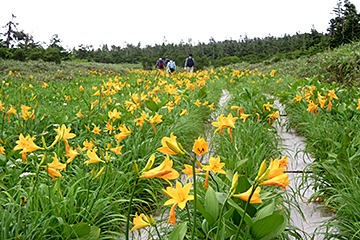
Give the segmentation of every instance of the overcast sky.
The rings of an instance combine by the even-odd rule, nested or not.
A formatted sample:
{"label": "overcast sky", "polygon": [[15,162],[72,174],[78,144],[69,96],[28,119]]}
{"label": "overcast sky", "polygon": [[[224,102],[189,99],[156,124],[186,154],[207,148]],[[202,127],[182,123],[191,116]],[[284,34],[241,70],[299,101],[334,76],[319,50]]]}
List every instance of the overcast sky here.
{"label": "overcast sky", "polygon": [[[15,22],[19,23],[18,30],[22,30],[33,35],[35,41],[48,43],[52,35],[57,34],[62,41],[62,46],[66,48],[78,47],[80,44],[91,45],[96,48],[103,44],[114,45],[124,47],[128,42],[135,45],[141,42],[142,47],[148,45],[161,44],[165,41],[169,43],[178,43],[182,40],[187,43],[191,37],[193,45],[199,42],[208,43],[211,36],[217,41],[229,39],[238,40],[246,35],[250,38],[272,36],[280,37],[286,34],[290,34],[310,32],[313,25],[318,32],[326,33],[329,26],[329,20],[335,16],[331,13],[339,0],[200,0],[185,1],[171,0],[164,1],[146,0],[104,0],[100,1],[68,0],[57,1],[49,0],[2,0],[0,11],[0,26],[4,26],[11,18],[12,13],[16,16]],[[360,12],[360,0],[350,0]],[[6,29],[2,28],[0,32],[4,33]]]}

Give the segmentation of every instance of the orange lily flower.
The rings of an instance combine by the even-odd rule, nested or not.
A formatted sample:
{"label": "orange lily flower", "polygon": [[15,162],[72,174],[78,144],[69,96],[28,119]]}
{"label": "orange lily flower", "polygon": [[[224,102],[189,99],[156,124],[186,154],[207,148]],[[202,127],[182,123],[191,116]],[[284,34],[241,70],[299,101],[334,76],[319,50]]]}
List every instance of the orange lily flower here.
{"label": "orange lily flower", "polygon": [[243,120],[244,123],[248,117],[252,115],[250,114],[244,114],[243,108],[241,108],[240,115],[240,119],[244,119]]}
{"label": "orange lily flower", "polygon": [[99,158],[96,154],[97,149],[96,148],[93,150],[87,150],[87,155],[89,158],[89,160],[85,161],[84,164],[96,163],[101,162],[105,163],[104,161]]}
{"label": "orange lily flower", "polygon": [[109,150],[119,155],[122,155],[121,150],[123,147],[124,146],[119,146],[119,142],[118,141],[117,146],[118,147],[112,148]]}
{"label": "orange lily flower", "polygon": [[162,115],[159,115],[158,113],[154,113],[156,114],[147,121],[150,122],[152,125],[155,133],[157,133],[154,123],[161,123],[162,121]]}
{"label": "orange lily flower", "polygon": [[56,180],[55,179],[55,175],[57,177],[62,177],[62,176],[59,171],[59,170],[61,171],[66,169],[66,164],[64,164],[60,163],[55,152],[54,153],[54,157],[52,157],[53,161],[53,162],[44,167],[48,172],[51,177],[52,177],[52,181]]}
{"label": "orange lily flower", "polygon": [[196,139],[194,144],[193,147],[194,152],[198,155],[202,155],[208,152],[208,145],[209,143],[205,141],[205,139],[201,137],[197,138],[199,139]]}
{"label": "orange lily flower", "polygon": [[174,136],[173,131],[170,135],[170,139],[169,137],[163,137],[161,141],[162,147],[161,147],[156,150],[165,154],[171,155],[175,155],[179,154],[184,155],[185,153],[181,145],[181,144],[176,141],[177,136]]}
{"label": "orange lily flower", "polygon": [[165,202],[164,204],[165,206],[169,205],[174,204],[171,209],[170,211],[170,215],[169,219],[167,223],[173,223],[176,227],[175,210],[175,209],[177,205],[182,209],[184,209],[186,205],[187,201],[194,200],[194,196],[189,194],[192,184],[193,183],[187,183],[183,188],[179,181],[177,181],[176,184],[176,188],[171,187],[167,187],[166,190],[163,190],[163,193],[170,198],[170,199]]}
{"label": "orange lily flower", "polygon": [[172,168],[173,164],[173,162],[174,161],[170,160],[169,156],[166,156],[164,160],[159,166],[144,172],[141,174],[140,178],[159,178],[167,180],[173,180],[179,177],[180,176],[178,172],[174,169]]}
{"label": "orange lily flower", "polygon": [[133,223],[136,225],[130,230],[133,231],[143,227],[150,226],[155,222],[151,215],[150,217],[142,213],[140,216],[136,213],[135,212],[135,217],[133,219]]}
{"label": "orange lily flower", "polygon": [[[184,164],[185,168],[185,169],[181,171],[189,176],[187,176],[187,181],[189,180],[192,175],[193,177],[193,170],[192,166],[188,164]],[[201,171],[201,170],[196,168],[195,170],[195,174],[200,173]]]}
{"label": "orange lily flower", "polygon": [[203,169],[204,170],[206,171],[206,178],[204,186],[206,189],[208,186],[208,179],[210,171],[211,171],[214,173],[226,174],[226,172],[222,169],[225,165],[225,163],[220,163],[220,157],[218,156],[217,158],[211,157],[210,156],[209,163],[211,165],[204,166]]}
{"label": "orange lily flower", "polygon": [[123,140],[125,138],[130,135],[131,135],[132,132],[130,128],[127,128],[125,124],[119,126],[119,130],[121,131],[120,133],[115,135],[115,138],[119,141]]}
{"label": "orange lily flower", "polygon": [[[257,187],[250,200],[250,203],[262,203],[264,202],[260,199],[260,195],[259,193],[261,189],[260,187]],[[238,194],[234,194],[233,196],[241,199],[245,201],[249,201],[248,200],[253,189],[253,186],[246,191],[246,192]]]}
{"label": "orange lily flower", "polygon": [[78,117],[83,117],[86,116],[81,113],[81,108],[78,113],[75,115]]}
{"label": "orange lily flower", "polygon": [[8,122],[10,122],[10,114],[12,114],[17,115],[16,110],[12,105],[10,105],[10,109],[5,113],[4,117],[5,119],[5,115],[8,114]]}
{"label": "orange lily flower", "polygon": [[14,148],[14,150],[23,150],[19,152],[22,154],[23,161],[24,159],[26,163],[27,161],[26,153],[35,151],[41,148],[34,143],[35,137],[30,137],[30,135],[28,135],[25,137],[24,138],[23,134],[20,134],[19,138],[16,142],[17,145]]}

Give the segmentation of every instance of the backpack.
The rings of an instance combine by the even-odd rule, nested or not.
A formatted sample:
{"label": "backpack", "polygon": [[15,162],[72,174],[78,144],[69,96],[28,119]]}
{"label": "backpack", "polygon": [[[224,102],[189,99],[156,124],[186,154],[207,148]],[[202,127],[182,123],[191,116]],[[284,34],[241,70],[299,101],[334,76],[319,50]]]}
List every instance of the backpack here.
{"label": "backpack", "polygon": [[194,66],[194,62],[193,58],[188,58],[187,61],[187,67],[193,67]]}
{"label": "backpack", "polygon": [[176,69],[175,68],[175,62],[174,61],[170,61],[169,64],[169,68],[172,70]]}
{"label": "backpack", "polygon": [[158,66],[160,67],[158,68],[164,67],[164,62],[161,60],[160,59]]}

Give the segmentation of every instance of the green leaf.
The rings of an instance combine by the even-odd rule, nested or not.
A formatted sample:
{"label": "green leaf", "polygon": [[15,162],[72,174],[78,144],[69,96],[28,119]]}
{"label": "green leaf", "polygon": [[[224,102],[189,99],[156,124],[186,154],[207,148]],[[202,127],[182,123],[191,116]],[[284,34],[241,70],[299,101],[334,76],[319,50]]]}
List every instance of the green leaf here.
{"label": "green leaf", "polygon": [[211,222],[215,222],[215,218],[214,220],[213,217],[209,214],[211,213],[207,212],[199,201],[198,199],[197,202],[197,209],[202,215],[206,220],[208,223]]}
{"label": "green leaf", "polygon": [[216,195],[215,191],[209,186],[208,190],[206,191],[205,200],[205,211],[209,213],[211,216],[213,221],[209,221],[209,225],[212,226],[215,222],[215,221],[218,217],[219,211],[218,206],[219,204]]}
{"label": "green leaf", "polygon": [[244,166],[243,165],[250,159],[248,158],[241,160],[236,162],[235,172],[236,171],[240,171],[240,168]]}
{"label": "green leaf", "polygon": [[87,239],[99,239],[101,230],[99,227],[95,226],[91,226],[90,232],[89,233]]}
{"label": "green leaf", "polygon": [[254,223],[250,228],[250,233],[254,239],[260,239],[272,233],[281,225],[282,225],[285,220],[284,216],[279,213],[275,213],[271,215],[261,219],[255,222]]}
{"label": "green leaf", "polygon": [[279,213],[283,215],[284,219],[284,221],[280,226],[276,228],[276,230],[271,233],[271,234],[264,238],[262,239],[265,240],[272,240],[274,239],[286,229],[288,225],[288,221],[286,212],[283,210],[279,210],[274,213]]}
{"label": "green leaf", "polygon": [[82,222],[80,222],[72,226],[72,231],[71,237],[75,238],[78,237],[82,237],[90,233],[90,230],[91,228],[89,224]]}
{"label": "green leaf", "polygon": [[209,235],[209,228],[210,230],[208,222],[205,218],[202,223],[202,229],[204,232],[205,233],[208,235]]}
{"label": "green leaf", "polygon": [[159,108],[159,107],[155,102],[151,100],[147,100],[145,103],[146,107],[150,110],[154,112],[157,112]]}
{"label": "green leaf", "polygon": [[258,211],[255,216],[254,222],[255,221],[256,221],[260,219],[264,218],[272,214],[273,214],[274,210],[274,205],[275,207],[274,200],[271,204],[267,205],[259,210]]}
{"label": "green leaf", "polygon": [[5,166],[7,161],[6,160],[6,156],[2,154],[0,154],[0,166],[3,167]]}
{"label": "green leaf", "polygon": [[[243,216],[244,212],[244,210],[239,206],[231,199],[228,200],[229,205],[230,205],[235,208],[240,215],[241,216]],[[247,225],[250,226],[254,223],[253,222],[251,218],[248,214],[245,214],[245,216],[244,220]]]}
{"label": "green leaf", "polygon": [[184,239],[187,229],[187,222],[182,222],[181,224],[174,228],[170,235],[169,234],[169,239],[176,240],[180,240]]}

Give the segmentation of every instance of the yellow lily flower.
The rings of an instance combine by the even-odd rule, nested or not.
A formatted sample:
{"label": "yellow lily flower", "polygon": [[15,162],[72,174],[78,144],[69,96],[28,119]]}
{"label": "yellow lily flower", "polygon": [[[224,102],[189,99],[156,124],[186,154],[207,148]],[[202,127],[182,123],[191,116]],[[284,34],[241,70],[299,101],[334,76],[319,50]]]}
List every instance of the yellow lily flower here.
{"label": "yellow lily flower", "polygon": [[158,113],[154,113],[156,114],[147,121],[150,122],[152,125],[155,133],[157,133],[154,123],[161,123],[162,121],[162,115],[159,115]]}
{"label": "yellow lily flower", "polygon": [[225,165],[225,163],[220,163],[220,157],[218,156],[217,158],[211,157],[210,156],[209,163],[211,165],[204,166],[203,169],[204,170],[206,171],[206,178],[204,186],[206,189],[208,186],[208,179],[210,171],[211,171],[214,173],[226,174],[226,172],[222,169]]}
{"label": "yellow lily flower", "polygon": [[133,222],[135,226],[130,230],[133,231],[140,228],[153,225],[152,224],[152,220],[153,221],[152,217],[149,217],[144,214],[143,213],[139,215],[136,213],[135,212],[135,217],[133,218]]}
{"label": "yellow lily flower", "polygon": [[193,147],[194,152],[198,155],[202,155],[208,152],[208,145],[209,143],[205,141],[205,139],[201,137],[197,138],[199,139],[196,139],[194,144]]}
{"label": "yellow lily flower", "polygon": [[170,139],[169,137],[163,137],[161,141],[162,145],[163,146],[159,148],[156,150],[165,154],[171,155],[175,155],[179,154],[184,155],[185,153],[181,146],[176,140],[176,138],[178,137],[174,136],[173,131],[170,135]]}
{"label": "yellow lily flower", "polygon": [[127,128],[125,124],[119,126],[120,133],[115,135],[115,138],[119,141],[123,140],[125,138],[130,135],[131,135],[132,132],[130,128]]}
{"label": "yellow lily flower", "polygon": [[159,166],[144,172],[141,174],[140,179],[143,178],[159,178],[167,180],[172,180],[177,179],[180,175],[176,170],[172,168],[173,164],[173,162],[174,161],[170,160],[169,156],[166,156],[164,160]]}
{"label": "yellow lily flower", "polygon": [[24,138],[23,134],[20,134],[19,138],[16,142],[17,145],[14,148],[14,150],[23,150],[19,152],[22,154],[23,161],[24,159],[26,163],[27,161],[26,153],[32,152],[38,150],[38,149],[42,149],[33,142],[35,139],[35,135],[34,137],[30,137],[30,135],[28,135],[25,137]]}
{"label": "yellow lily flower", "polygon": [[[187,177],[187,181],[189,180],[192,175],[193,177],[193,169],[191,165],[185,164],[184,163],[185,169],[181,171],[183,172],[183,173],[188,175]],[[200,173],[201,171],[201,170],[196,168],[195,170],[195,174]]]}
{"label": "yellow lily flower", "polygon": [[[253,186],[251,186],[246,192],[238,194],[234,194],[233,196],[241,199],[245,201],[249,201],[248,200],[253,189]],[[260,195],[259,193],[261,189],[260,187],[257,187],[250,200],[250,203],[262,203],[264,202],[260,199]]]}
{"label": "yellow lily flower", "polygon": [[188,109],[182,109],[181,113],[179,115],[181,116],[188,115],[187,110]]}
{"label": "yellow lily flower", "polygon": [[79,154],[77,150],[72,148],[71,146],[69,149],[69,151],[64,155],[68,158],[66,162],[67,163],[69,163]]}
{"label": "yellow lily flower", "polygon": [[59,170],[61,171],[66,169],[66,164],[64,164],[60,163],[55,152],[54,153],[54,157],[52,157],[53,161],[53,162],[44,167],[48,172],[51,177],[52,177],[52,181],[56,180],[55,179],[55,175],[57,177],[62,177],[62,176],[59,171]]}
{"label": "yellow lily flower", "polygon": [[285,174],[281,174],[269,179],[263,182],[258,185],[265,185],[278,186],[283,188],[283,191],[285,191],[287,185],[291,184],[290,183],[288,180],[288,175],[287,173]]}
{"label": "yellow lily flower", "polygon": [[271,111],[271,106],[272,108],[273,104],[271,104],[268,102],[267,104],[263,104],[263,112],[267,111],[265,110]]}
{"label": "yellow lily flower", "polygon": [[104,161],[99,158],[96,154],[97,149],[96,148],[93,150],[87,150],[87,155],[89,158],[89,160],[85,161],[84,164],[96,163],[101,162],[105,163]]}
{"label": "yellow lily flower", "polygon": [[163,190],[163,193],[170,198],[170,199],[165,202],[164,204],[165,206],[169,205],[174,204],[171,209],[170,211],[170,215],[169,219],[167,223],[173,223],[176,227],[175,210],[175,209],[177,205],[182,209],[184,209],[186,205],[187,201],[194,200],[194,196],[189,194],[192,184],[193,183],[187,183],[183,188],[179,181],[177,181],[176,184],[176,188],[171,187],[167,187],[166,190]]}

